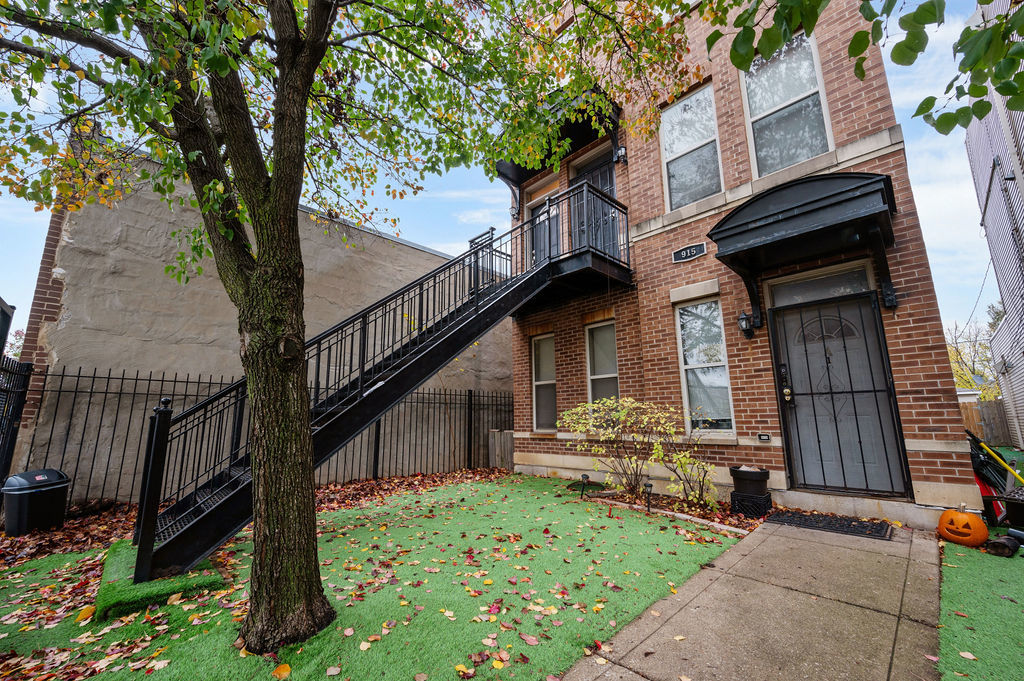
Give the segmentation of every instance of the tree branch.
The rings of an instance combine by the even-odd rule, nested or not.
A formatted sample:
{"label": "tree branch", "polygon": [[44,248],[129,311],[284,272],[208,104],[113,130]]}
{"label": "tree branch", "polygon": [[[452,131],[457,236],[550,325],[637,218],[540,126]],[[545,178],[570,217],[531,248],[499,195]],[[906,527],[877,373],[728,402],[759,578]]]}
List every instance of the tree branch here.
{"label": "tree branch", "polygon": [[142,64],[149,64],[146,60],[114,42],[95,33],[71,25],[59,23],[42,17],[30,16],[17,8],[8,6],[2,11],[7,20],[31,31],[70,42],[80,46],[92,49],[112,58],[128,61],[135,60]]}

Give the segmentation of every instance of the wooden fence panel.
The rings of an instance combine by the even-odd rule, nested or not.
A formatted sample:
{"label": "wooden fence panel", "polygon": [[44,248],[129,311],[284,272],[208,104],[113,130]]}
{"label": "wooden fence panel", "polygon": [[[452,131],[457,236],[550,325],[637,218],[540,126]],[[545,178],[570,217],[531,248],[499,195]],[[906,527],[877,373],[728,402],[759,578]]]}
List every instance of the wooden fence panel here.
{"label": "wooden fence panel", "polygon": [[514,465],[513,456],[514,441],[512,431],[489,430],[488,438],[489,466],[512,470]]}
{"label": "wooden fence panel", "polygon": [[980,409],[977,402],[971,403],[960,403],[960,407],[964,423],[964,427],[982,439],[986,439],[986,435],[984,432]]}
{"label": "wooden fence panel", "polygon": [[1010,430],[1002,400],[993,400],[989,401],[980,401],[978,404],[982,426],[984,433],[983,437],[990,446],[1012,446]]}

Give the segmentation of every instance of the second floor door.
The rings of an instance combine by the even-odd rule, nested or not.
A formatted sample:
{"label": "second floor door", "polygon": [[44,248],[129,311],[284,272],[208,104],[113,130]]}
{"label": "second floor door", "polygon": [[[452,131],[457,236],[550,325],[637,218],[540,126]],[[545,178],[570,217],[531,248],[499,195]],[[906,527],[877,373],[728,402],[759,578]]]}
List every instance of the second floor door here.
{"label": "second floor door", "polygon": [[[582,192],[572,196],[571,250],[592,247],[614,258],[619,258],[620,244],[618,212],[607,202],[596,196],[585,197]],[[611,151],[598,159],[580,168],[577,174],[569,183],[573,186],[588,183],[613,198],[615,197],[615,175]]]}

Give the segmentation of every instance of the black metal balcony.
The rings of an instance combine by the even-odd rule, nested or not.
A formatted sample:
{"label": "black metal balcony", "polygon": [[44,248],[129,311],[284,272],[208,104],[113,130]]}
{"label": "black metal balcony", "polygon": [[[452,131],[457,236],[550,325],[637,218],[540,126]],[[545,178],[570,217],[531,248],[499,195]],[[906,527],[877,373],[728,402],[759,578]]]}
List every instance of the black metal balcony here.
{"label": "black metal balcony", "polygon": [[519,313],[527,313],[565,300],[570,297],[632,284],[627,207],[612,196],[588,183],[581,183],[547,198],[543,205],[533,208],[533,217],[513,229],[520,232],[528,260],[535,262],[549,262],[551,275],[550,284]]}

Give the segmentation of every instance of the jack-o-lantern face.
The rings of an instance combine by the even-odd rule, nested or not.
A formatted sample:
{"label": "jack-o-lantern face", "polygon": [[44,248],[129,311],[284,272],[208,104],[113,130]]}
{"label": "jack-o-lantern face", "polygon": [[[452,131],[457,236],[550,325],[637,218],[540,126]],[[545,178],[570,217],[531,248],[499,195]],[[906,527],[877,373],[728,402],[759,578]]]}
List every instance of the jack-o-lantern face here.
{"label": "jack-o-lantern face", "polygon": [[941,514],[937,530],[940,536],[952,542],[971,547],[979,546],[987,540],[989,535],[987,527],[981,517],[963,510],[949,509]]}

